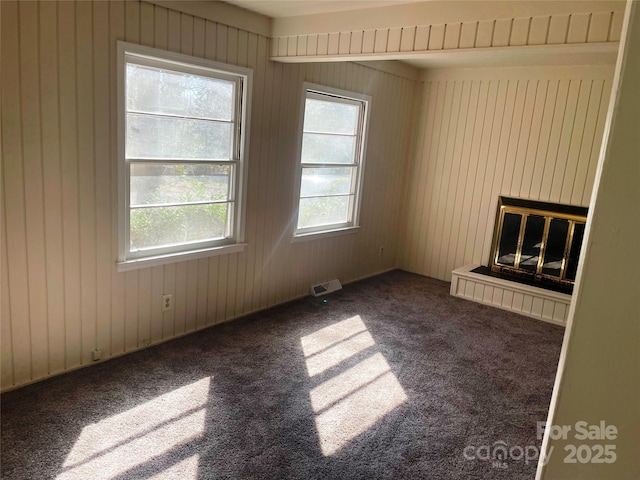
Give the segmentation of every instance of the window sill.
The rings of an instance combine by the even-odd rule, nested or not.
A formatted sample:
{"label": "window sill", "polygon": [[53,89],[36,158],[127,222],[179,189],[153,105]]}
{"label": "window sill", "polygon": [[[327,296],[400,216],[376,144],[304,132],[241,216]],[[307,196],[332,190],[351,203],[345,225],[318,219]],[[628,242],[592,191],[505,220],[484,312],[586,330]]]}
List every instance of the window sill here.
{"label": "window sill", "polygon": [[213,256],[230,254],[242,252],[248,244],[239,242],[238,244],[227,245],[199,250],[142,258],[116,262],[117,272],[123,272],[138,269],[197,259]]}
{"label": "window sill", "polygon": [[291,243],[295,243],[321,239],[331,237],[350,234],[354,234],[358,232],[360,228],[359,226],[353,226],[351,227],[341,228],[333,230],[325,230],[317,232],[313,232],[301,234],[294,235],[291,240]]}

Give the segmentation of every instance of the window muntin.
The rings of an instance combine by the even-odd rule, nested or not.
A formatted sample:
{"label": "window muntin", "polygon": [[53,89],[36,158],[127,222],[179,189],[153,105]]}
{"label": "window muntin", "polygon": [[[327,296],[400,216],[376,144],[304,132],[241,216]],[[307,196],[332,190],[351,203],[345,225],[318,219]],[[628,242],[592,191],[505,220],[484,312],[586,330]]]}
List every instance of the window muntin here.
{"label": "window muntin", "polygon": [[120,103],[120,247],[119,262],[197,252],[239,243],[242,239],[242,204],[244,189],[244,147],[247,98],[250,85],[250,70],[129,44],[120,43],[121,74]]}
{"label": "window muntin", "polygon": [[343,91],[305,84],[304,110],[300,154],[300,164],[298,206],[298,217],[295,235],[324,232],[357,226],[367,116],[370,97]]}

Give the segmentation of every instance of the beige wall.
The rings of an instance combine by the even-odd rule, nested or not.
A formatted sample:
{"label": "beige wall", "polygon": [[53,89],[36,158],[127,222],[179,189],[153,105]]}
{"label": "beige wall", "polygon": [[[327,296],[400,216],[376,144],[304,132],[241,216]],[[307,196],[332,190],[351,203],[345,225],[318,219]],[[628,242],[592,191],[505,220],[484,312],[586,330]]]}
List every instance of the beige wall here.
{"label": "beige wall", "polygon": [[[404,170],[408,159],[415,82],[356,64],[281,65],[268,61],[266,37],[146,3],[130,2],[1,2],[2,11],[2,275],[2,390],[91,363],[91,352],[99,347],[105,359],[307,294],[310,284],[336,277],[346,282],[396,267],[395,255]],[[116,125],[115,66],[116,40],[124,40],[252,68],[254,72],[246,229],[248,248],[242,253],[116,273]],[[298,133],[299,101],[303,80],[373,95],[360,233],[291,245],[288,230],[294,204],[295,140]],[[162,293],[174,293],[175,310],[163,314],[160,310]]]}
{"label": "beige wall", "polygon": [[609,95],[613,67],[608,66],[453,69],[434,70],[426,74],[415,157],[411,167],[403,247],[399,253],[401,268],[442,280],[450,280],[452,269],[471,263],[488,264],[498,195],[503,195],[577,205],[589,205]]}
{"label": "beige wall", "polygon": [[[449,281],[452,268],[468,263],[487,263],[497,195],[501,194],[583,205],[589,204],[611,83],[611,67],[443,69],[426,73],[424,84],[354,63],[282,65],[268,61],[267,37],[148,3],[116,2],[2,2],[2,171],[1,304],[2,390],[92,363],[91,352],[98,347],[106,359],[307,294],[310,284],[336,277],[345,282],[397,267]],[[184,262],[123,273],[116,273],[115,40],[124,40],[253,68],[255,74],[250,146],[247,230],[248,249],[243,253]],[[287,232],[294,203],[295,140],[298,128],[299,94],[303,80],[371,94],[373,101],[360,233],[291,245]],[[162,314],[159,308],[162,293],[175,293],[175,311]]]}
{"label": "beige wall", "polygon": [[[640,238],[640,191],[638,184],[640,177],[640,140],[638,122],[640,115],[640,98],[637,93],[640,82],[640,3],[630,2],[633,6],[624,56],[620,71],[620,84],[607,119],[607,131],[597,173],[597,188],[594,194],[579,271],[548,420],[548,424],[572,427],[565,440],[545,438],[544,449],[551,452],[548,466],[539,468],[537,478],[546,480],[565,479],[631,480],[640,478],[640,462],[637,454],[640,440],[640,305],[637,252]],[[567,452],[563,449],[569,444],[576,446],[584,445],[594,453],[598,452],[596,445],[612,445],[618,458],[612,463],[568,463],[564,462]],[[575,425],[579,420],[598,427],[601,421],[618,429],[616,439],[575,440]]]}

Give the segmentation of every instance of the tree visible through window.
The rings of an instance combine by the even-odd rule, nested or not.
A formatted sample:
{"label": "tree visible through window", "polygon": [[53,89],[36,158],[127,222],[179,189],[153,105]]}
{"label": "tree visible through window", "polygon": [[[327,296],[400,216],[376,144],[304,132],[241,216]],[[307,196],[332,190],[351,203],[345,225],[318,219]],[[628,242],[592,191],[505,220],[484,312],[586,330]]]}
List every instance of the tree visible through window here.
{"label": "tree visible through window", "polygon": [[121,261],[204,249],[237,243],[239,237],[241,211],[239,206],[242,199],[244,112],[249,71],[179,55],[121,43],[122,76],[121,101],[121,166]]}
{"label": "tree visible through window", "polygon": [[298,217],[296,234],[316,233],[352,227],[356,226],[359,208],[367,111],[370,98],[359,94],[305,84],[305,99],[300,160],[300,183]]}

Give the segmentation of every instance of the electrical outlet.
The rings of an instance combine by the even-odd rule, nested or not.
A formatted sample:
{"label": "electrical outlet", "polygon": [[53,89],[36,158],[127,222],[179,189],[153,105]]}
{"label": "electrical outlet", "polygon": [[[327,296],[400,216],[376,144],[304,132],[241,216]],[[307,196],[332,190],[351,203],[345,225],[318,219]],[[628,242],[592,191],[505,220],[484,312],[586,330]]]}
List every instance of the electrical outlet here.
{"label": "electrical outlet", "polygon": [[99,349],[95,349],[92,353],[92,359],[93,361],[97,361],[101,359],[102,353],[103,352]]}
{"label": "electrical outlet", "polygon": [[165,312],[169,311],[173,309],[173,294],[164,294],[162,297],[162,312]]}
{"label": "electrical outlet", "polygon": [[381,246],[379,252],[379,253],[381,257],[384,253],[384,246]]}

